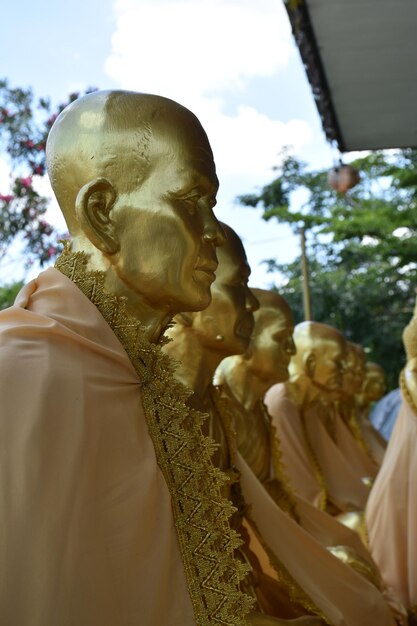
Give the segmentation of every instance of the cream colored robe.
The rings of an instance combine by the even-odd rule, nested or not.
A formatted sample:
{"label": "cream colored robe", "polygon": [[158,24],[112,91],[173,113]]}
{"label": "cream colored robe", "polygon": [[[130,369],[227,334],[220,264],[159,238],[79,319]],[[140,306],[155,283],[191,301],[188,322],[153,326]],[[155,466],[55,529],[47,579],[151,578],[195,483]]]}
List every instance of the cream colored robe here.
{"label": "cream colored robe", "polygon": [[[317,472],[311,460],[299,410],[291,398],[284,383],[272,387],[264,398],[279,438],[285,465],[295,492],[312,504],[317,506],[320,501],[320,486],[317,476]],[[320,468],[330,501],[341,510],[363,510],[370,490],[362,483],[362,476],[366,475],[362,466],[359,467],[346,458],[342,451],[329,435],[321,419],[320,407],[312,407],[305,417],[305,424],[310,443]]]}
{"label": "cream colored robe", "polygon": [[[360,471],[361,476],[374,478],[378,472],[379,466],[363,449],[348,426],[344,421],[341,415],[335,409],[335,418],[334,423],[335,437],[337,445],[349,463]],[[352,410],[358,410],[356,407]]]}
{"label": "cream colored robe", "polygon": [[394,589],[407,608],[417,606],[417,435],[417,415],[403,396],[401,407],[385,454],[384,460],[371,492],[366,511],[366,518],[371,552],[379,567],[386,584]]}
{"label": "cream colored robe", "polygon": [[363,437],[372,457],[379,466],[382,464],[387,446],[386,442],[382,436],[369,420],[369,415],[359,410],[358,412],[357,421]]}
{"label": "cream colored robe", "polygon": [[169,492],[156,460],[153,444],[148,433],[141,402],[140,381],[123,348],[96,308],[70,280],[54,269],[48,269],[21,291],[14,306],[0,313],[0,622],[5,626],[194,626],[195,622],[174,526]]}
{"label": "cream colored robe", "polygon": [[[355,533],[324,513],[300,498],[295,497],[295,507],[299,524],[282,510],[270,496],[262,483],[240,453],[237,452],[235,462],[241,474],[241,486],[245,502],[249,505],[249,522],[253,520],[265,545],[273,556],[272,564],[276,567],[276,560],[287,572],[334,626],[368,626],[373,623],[383,626],[394,625],[394,619],[381,592],[359,573],[340,561],[325,548],[331,546],[340,545],[352,547],[364,561],[373,564],[369,554]],[[222,396],[227,402],[227,412],[233,420],[231,432],[239,428],[240,418],[236,400],[226,383],[220,387]],[[263,555],[257,552],[257,546],[252,544],[252,548],[262,563]],[[256,436],[253,436],[254,443],[256,447]],[[250,427],[247,434],[250,439]],[[275,473],[271,467],[271,476]]]}
{"label": "cream colored robe", "polygon": [[271,387],[266,394],[264,400],[276,431],[280,446],[283,462],[295,492],[316,507],[321,507],[325,494],[309,455],[299,412],[290,395],[284,382]]}
{"label": "cream colored robe", "polygon": [[[319,542],[278,507],[260,483],[239,453],[237,459],[237,466],[241,474],[242,491],[246,502],[250,504],[252,517],[264,541],[284,566],[291,576],[321,610],[333,626],[369,626],[373,624],[380,626],[395,626],[395,621],[380,592],[366,579],[325,550]],[[310,518],[310,531],[313,531],[314,520]],[[302,519],[306,517],[306,511],[300,510]]]}

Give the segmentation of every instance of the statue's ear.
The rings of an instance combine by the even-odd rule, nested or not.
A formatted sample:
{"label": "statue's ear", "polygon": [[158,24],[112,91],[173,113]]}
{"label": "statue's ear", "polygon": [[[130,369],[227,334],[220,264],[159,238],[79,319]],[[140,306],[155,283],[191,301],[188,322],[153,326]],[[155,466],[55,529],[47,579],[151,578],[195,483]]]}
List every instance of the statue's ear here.
{"label": "statue's ear", "polygon": [[93,244],[97,248],[106,254],[112,255],[119,251],[119,244],[114,231],[114,226],[110,216],[110,212],[114,205],[117,195],[113,186],[109,181],[104,178],[98,178],[81,187],[76,199],[76,213],[78,220],[83,232]]}
{"label": "statue's ear", "polygon": [[306,375],[310,378],[313,379],[316,366],[316,356],[311,352],[310,352],[305,355],[304,360],[304,366]]}

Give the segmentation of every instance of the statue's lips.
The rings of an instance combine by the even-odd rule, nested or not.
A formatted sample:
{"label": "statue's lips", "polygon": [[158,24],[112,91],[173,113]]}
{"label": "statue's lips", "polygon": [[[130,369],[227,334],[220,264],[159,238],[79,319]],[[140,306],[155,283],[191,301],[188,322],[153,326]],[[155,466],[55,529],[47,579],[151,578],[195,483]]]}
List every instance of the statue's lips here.
{"label": "statue's lips", "polygon": [[213,263],[208,262],[208,263],[196,266],[194,271],[202,274],[210,278],[211,282],[215,282],[214,281],[216,277],[215,272],[217,268],[217,263],[213,262]]}

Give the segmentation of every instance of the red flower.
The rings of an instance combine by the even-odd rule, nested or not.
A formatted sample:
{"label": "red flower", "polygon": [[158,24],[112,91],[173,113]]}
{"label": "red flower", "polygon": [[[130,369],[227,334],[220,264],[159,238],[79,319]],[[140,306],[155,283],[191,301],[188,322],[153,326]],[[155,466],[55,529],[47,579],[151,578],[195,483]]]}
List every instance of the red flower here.
{"label": "red flower", "polygon": [[11,202],[13,199],[13,195],[6,195],[0,194],[0,201],[7,202]]}
{"label": "red flower", "polygon": [[20,182],[23,187],[27,188],[31,187],[32,183],[32,178],[30,175],[29,177],[23,178],[20,179]]}

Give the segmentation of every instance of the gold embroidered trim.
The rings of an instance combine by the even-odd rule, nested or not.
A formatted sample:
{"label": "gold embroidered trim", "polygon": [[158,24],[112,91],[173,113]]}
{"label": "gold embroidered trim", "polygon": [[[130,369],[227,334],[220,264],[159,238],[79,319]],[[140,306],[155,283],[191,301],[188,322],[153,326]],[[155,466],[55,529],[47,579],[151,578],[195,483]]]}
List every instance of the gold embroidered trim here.
{"label": "gold embroidered trim", "polygon": [[355,439],[362,450],[367,456],[371,458],[372,461],[376,461],[375,460],[372,455],[368,445],[362,433],[358,420],[357,416],[353,410],[349,420],[349,425],[352,433]]}
{"label": "gold embroidered trim", "polygon": [[320,487],[320,495],[319,508],[325,512],[329,501],[329,495],[327,489],[326,481],[319,462],[314,450],[311,444],[306,425],[304,413],[297,400],[296,388],[293,383],[286,383],[286,387],[289,394],[294,403],[298,408],[299,410],[304,439],[308,456],[314,473],[315,478]]}
{"label": "gold embroidered trim", "polygon": [[249,568],[234,558],[234,550],[243,543],[237,533],[229,527],[229,519],[235,509],[228,500],[221,497],[220,488],[227,480],[224,474],[212,465],[210,458],[214,450],[213,442],[202,435],[200,426],[204,418],[202,414],[190,408],[186,402],[190,392],[179,382],[173,378],[173,362],[161,349],[160,345],[150,344],[139,321],[126,311],[126,300],[104,291],[105,274],[101,272],[88,272],[87,267],[88,256],[84,253],[72,253],[67,241],[64,250],[54,266],[74,282],[98,309],[125,349],[140,379],[142,400],[148,428],[155,449],[157,461],[166,481],[171,496],[174,521],[195,619],[198,626],[247,626],[246,616],[252,608],[253,600],[238,588]]}
{"label": "gold embroidered trim", "polygon": [[407,387],[405,380],[404,370],[402,370],[399,377],[400,389],[403,395],[407,402],[413,410],[413,411],[417,416],[417,409],[414,402],[412,397]]}
{"label": "gold embroidered trim", "polygon": [[[286,587],[291,601],[300,605],[305,608],[308,613],[320,616],[327,623],[329,623],[326,617],[291,575],[275,554],[264,541],[262,536],[250,515],[250,506],[245,502],[239,486],[239,491],[243,504],[242,509],[242,513],[248,521],[264,550],[269,560],[272,567],[277,573],[279,581]],[[229,448],[229,452],[234,468],[236,464],[237,440],[236,433],[234,429],[234,409],[231,400],[222,393],[222,385],[218,386],[213,386],[210,395],[214,408],[220,419],[224,427]]]}
{"label": "gold embroidered trim", "polygon": [[278,436],[275,427],[272,423],[272,419],[263,400],[258,403],[260,410],[263,414],[269,428],[269,432],[271,456],[272,465],[275,477],[280,486],[280,496],[278,504],[280,508],[287,512],[298,524],[299,522],[294,495],[290,480],[286,472],[282,458],[282,453]]}
{"label": "gold embroidered trim", "polygon": [[[358,418],[358,414],[359,408],[356,402],[353,402],[351,407],[349,408],[348,427],[359,446],[362,450],[373,462],[377,464],[377,462],[373,455],[369,446],[365,438],[360,425]],[[340,407],[339,408],[340,418],[343,419]]]}

